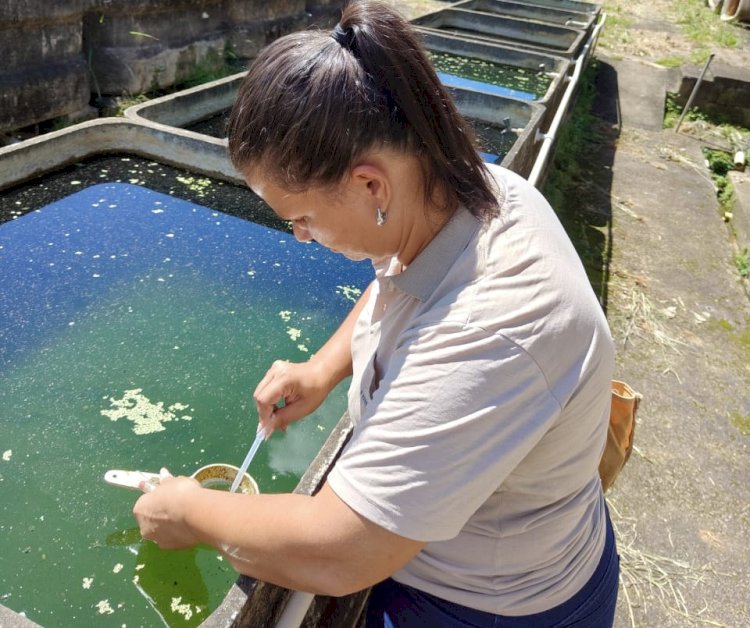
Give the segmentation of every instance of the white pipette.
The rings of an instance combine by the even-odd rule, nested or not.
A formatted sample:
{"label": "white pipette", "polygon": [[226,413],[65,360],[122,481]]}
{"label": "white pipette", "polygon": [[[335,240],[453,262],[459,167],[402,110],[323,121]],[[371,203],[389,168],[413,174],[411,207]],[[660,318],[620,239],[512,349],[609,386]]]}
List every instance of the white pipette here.
{"label": "white pipette", "polygon": [[265,432],[259,424],[258,432],[235,478],[232,483],[230,490],[230,493],[234,493],[239,486],[245,473],[257,451],[260,445],[263,441],[265,437]]}

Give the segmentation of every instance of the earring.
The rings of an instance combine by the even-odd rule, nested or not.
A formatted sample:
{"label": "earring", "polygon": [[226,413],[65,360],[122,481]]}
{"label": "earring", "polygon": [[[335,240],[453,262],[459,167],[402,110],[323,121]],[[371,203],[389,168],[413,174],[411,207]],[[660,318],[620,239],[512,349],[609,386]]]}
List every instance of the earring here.
{"label": "earring", "polygon": [[386,223],[387,219],[387,212],[383,211],[379,206],[376,211],[376,223],[378,226],[382,226]]}

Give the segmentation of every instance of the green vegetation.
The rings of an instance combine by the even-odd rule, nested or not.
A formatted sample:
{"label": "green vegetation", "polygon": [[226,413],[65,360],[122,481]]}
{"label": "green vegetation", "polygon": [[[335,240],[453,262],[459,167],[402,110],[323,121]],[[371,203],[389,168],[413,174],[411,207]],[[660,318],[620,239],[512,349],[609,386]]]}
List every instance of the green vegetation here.
{"label": "green vegetation", "polygon": [[656,63],[666,68],[672,68],[679,67],[684,64],[684,59],[680,57],[675,55],[662,58],[656,60]]}
{"label": "green vegetation", "polygon": [[724,331],[732,331],[733,327],[731,323],[725,319],[722,318],[717,321],[716,322],[717,326]]}
{"label": "green vegetation", "polygon": [[750,436],[750,414],[744,416],[738,412],[730,413],[730,419],[733,425],[739,430],[742,435],[746,436]]}
{"label": "green vegetation", "polygon": [[114,115],[119,117],[124,116],[124,111],[128,108],[135,105],[140,104],[149,100],[149,98],[145,93],[133,96],[124,96],[116,99],[116,107]]}
{"label": "green vegetation", "polygon": [[544,96],[552,80],[548,74],[538,69],[530,69],[497,63],[478,58],[428,50],[427,54],[434,67],[439,71],[454,75],[532,94],[538,98]]}
{"label": "green vegetation", "polygon": [[[678,53],[656,60],[658,64],[668,68],[677,67],[687,62],[698,65],[704,64],[711,52],[717,48],[739,48],[742,43],[736,26],[721,21],[718,15],[707,7],[704,0],[680,0],[672,3],[671,14],[665,17],[670,21],[677,24],[682,34],[691,44],[689,53]],[[633,28],[636,23],[628,13],[629,6],[626,0],[606,0],[603,5],[603,9],[607,14],[607,22],[600,36],[601,46],[614,50],[627,49],[639,44],[637,30]]]}
{"label": "green vegetation", "polygon": [[543,193],[556,211],[583,262],[593,288],[599,298],[603,300],[607,287],[608,243],[607,228],[610,219],[606,203],[597,198],[596,186],[591,184],[591,176],[587,169],[587,155],[598,149],[602,138],[600,122],[593,114],[592,109],[595,93],[595,79],[599,69],[598,62],[594,60],[582,76],[579,95],[568,121],[561,126],[552,163],[543,188]]}
{"label": "green vegetation", "polygon": [[750,255],[746,247],[742,252],[735,255],[735,264],[741,277],[744,279],[750,279]]}
{"label": "green vegetation", "polygon": [[[733,216],[733,208],[735,201],[735,193],[728,175],[735,167],[734,160],[734,152],[750,144],[750,130],[730,124],[724,120],[693,107],[685,116],[684,121],[701,123],[701,128],[706,135],[721,145],[725,145],[727,150],[706,147],[702,150],[716,190],[720,211],[725,221],[730,222]],[[664,128],[671,128],[675,126],[683,110],[682,106],[676,102],[676,94],[667,94],[665,109]],[[741,277],[745,279],[750,278],[750,262],[747,249],[735,256],[734,262]]]}
{"label": "green vegetation", "polygon": [[[222,52],[210,50],[204,59],[183,71],[183,78],[177,83],[171,86],[165,87],[161,85],[160,77],[162,70],[157,68],[153,74],[150,87],[146,92],[138,94],[121,96],[114,99],[114,110],[107,115],[123,116],[126,109],[134,105],[142,103],[154,98],[170,94],[185,89],[196,86],[234,74],[245,68],[228,45]],[[144,36],[144,33],[130,32],[134,35]]]}
{"label": "green vegetation", "polygon": [[228,76],[244,70],[244,66],[240,67],[238,60],[231,48],[227,46],[221,54],[214,50],[210,50],[202,61],[194,65],[192,69],[176,88],[181,89],[192,87]]}
{"label": "green vegetation", "polygon": [[744,355],[745,363],[750,362],[750,320],[746,319],[744,325],[740,325],[738,329],[728,321],[723,319],[718,322],[718,327],[727,332],[729,342],[737,346]]}
{"label": "green vegetation", "polygon": [[590,144],[600,139],[596,130],[596,119],[592,112],[592,106],[595,93],[594,81],[598,70],[598,61],[594,60],[584,73],[581,79],[580,92],[568,122],[561,126],[554,155],[553,165],[544,186],[544,194],[554,207],[560,207],[566,203],[566,199],[580,189],[580,181],[583,171],[582,165],[586,161],[581,159]]}
{"label": "green vegetation", "polygon": [[705,4],[704,0],[683,0],[676,4],[677,16],[677,22],[685,36],[697,46],[691,53],[690,60],[696,64],[703,64],[708,58],[712,48],[719,46],[727,48],[739,47],[741,41],[734,26],[720,20],[717,14],[711,11]]}
{"label": "green vegetation", "polygon": [[632,43],[632,33],[633,19],[627,15],[623,15],[619,6],[606,7],[607,15],[607,20],[603,29],[600,35],[600,40],[603,46],[607,48],[617,48],[618,46]]}
{"label": "green vegetation", "polygon": [[[676,99],[676,94],[668,92],[666,96],[665,107],[665,114],[663,124],[664,128],[671,128],[675,127],[683,110],[683,106],[678,103]],[[685,116],[685,121],[701,121],[708,122],[709,118],[707,114],[703,112],[696,107],[692,107]]]}
{"label": "green vegetation", "polygon": [[730,182],[727,176],[729,171],[734,168],[733,155],[725,151],[707,148],[703,148],[703,152],[714,183],[717,189],[717,195],[722,206],[726,210],[730,210],[733,195]]}

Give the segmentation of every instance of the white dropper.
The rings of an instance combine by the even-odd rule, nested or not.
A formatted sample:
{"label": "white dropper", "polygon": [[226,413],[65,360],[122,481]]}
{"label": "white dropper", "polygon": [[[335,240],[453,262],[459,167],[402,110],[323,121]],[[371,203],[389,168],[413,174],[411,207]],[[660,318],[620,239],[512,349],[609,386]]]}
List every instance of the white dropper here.
{"label": "white dropper", "polygon": [[259,423],[256,436],[236,476],[233,481],[229,492],[234,494],[239,486],[245,473],[261,444],[266,437],[266,432],[260,423]]}

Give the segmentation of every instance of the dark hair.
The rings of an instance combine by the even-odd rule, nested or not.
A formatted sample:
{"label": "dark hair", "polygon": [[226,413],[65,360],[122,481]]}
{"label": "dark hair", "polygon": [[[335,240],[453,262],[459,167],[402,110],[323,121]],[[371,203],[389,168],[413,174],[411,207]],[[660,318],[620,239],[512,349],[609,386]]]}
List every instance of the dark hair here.
{"label": "dark hair", "polygon": [[463,205],[479,218],[494,214],[498,206],[489,175],[474,144],[474,134],[436,74],[410,25],[390,7],[373,2],[353,1],[346,4],[340,21],[333,33],[311,30],[290,34],[271,43],[254,60],[240,88],[228,122],[229,154],[236,168],[243,169],[251,164],[261,164],[281,185],[300,190],[314,184],[325,185],[339,183],[364,151],[384,145],[416,154],[422,164],[425,199],[442,202],[448,210]]}

